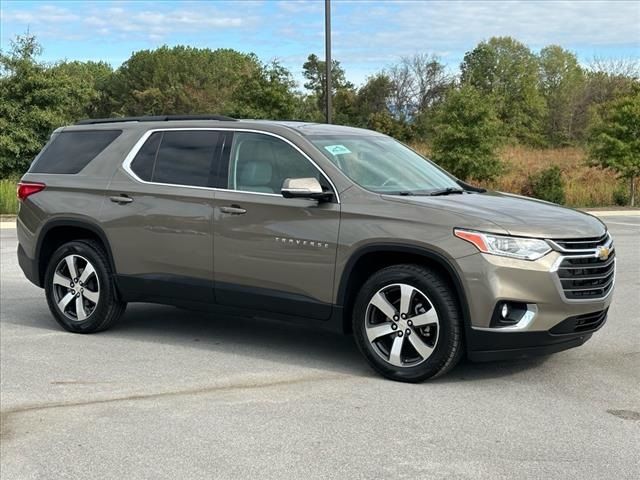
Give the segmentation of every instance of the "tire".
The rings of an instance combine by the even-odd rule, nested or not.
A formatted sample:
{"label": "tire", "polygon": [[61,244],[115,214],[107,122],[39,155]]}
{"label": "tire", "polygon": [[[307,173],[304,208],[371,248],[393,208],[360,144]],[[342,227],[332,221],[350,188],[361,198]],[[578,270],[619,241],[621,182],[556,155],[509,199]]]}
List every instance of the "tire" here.
{"label": "tire", "polygon": [[[91,240],[76,240],[63,245],[54,252],[47,267],[44,280],[47,303],[56,321],[66,330],[75,333],[95,333],[105,330],[121,317],[126,308],[126,303],[118,299],[110,265],[106,253],[100,244]],[[71,275],[74,271],[76,276]]]}
{"label": "tire", "polygon": [[452,286],[436,272],[422,266],[409,264],[387,267],[373,274],[360,289],[354,306],[352,319],[354,336],[359,349],[374,370],[389,379],[406,382],[419,382],[445,374],[457,364],[463,354],[462,317]]}

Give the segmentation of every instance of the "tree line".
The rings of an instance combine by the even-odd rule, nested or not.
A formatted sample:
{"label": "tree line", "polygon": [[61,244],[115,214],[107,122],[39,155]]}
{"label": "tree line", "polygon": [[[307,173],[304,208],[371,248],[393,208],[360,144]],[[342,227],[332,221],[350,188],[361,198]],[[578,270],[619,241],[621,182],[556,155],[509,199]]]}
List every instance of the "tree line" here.
{"label": "tree line", "polygon": [[[587,146],[595,163],[616,170],[628,180],[640,176],[639,115],[640,104],[638,64],[633,62],[594,61],[587,67],[580,65],[574,53],[554,44],[536,52],[511,37],[494,37],[479,44],[464,55],[459,75],[452,75],[438,57],[424,53],[404,58],[369,77],[361,87],[352,83],[338,60],[331,65],[334,122],[373,129],[405,141],[427,143],[435,160],[460,178],[480,181],[495,178],[502,168],[495,151],[502,145],[518,143],[542,148],[575,145]],[[291,72],[277,61],[265,63],[256,56],[230,49],[213,49],[179,46],[137,51],[117,69],[104,62],[62,61],[48,64],[39,59],[43,50],[34,35],[17,36],[8,51],[0,52],[0,176],[23,173],[54,129],[82,118],[170,114],[217,113],[242,118],[290,119],[322,122],[325,116],[325,63],[313,53],[302,66],[304,82],[300,91]]]}

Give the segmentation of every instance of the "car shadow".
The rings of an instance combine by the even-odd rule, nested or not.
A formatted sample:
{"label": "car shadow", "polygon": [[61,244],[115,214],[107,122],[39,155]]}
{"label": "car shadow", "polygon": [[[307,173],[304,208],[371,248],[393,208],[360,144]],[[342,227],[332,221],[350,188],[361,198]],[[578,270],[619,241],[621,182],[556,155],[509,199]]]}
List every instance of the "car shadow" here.
{"label": "car shadow", "polygon": [[[317,327],[268,320],[190,311],[167,306],[148,304],[131,304],[122,318],[109,330],[99,335],[144,342],[152,342],[211,351],[227,352],[266,361],[331,371],[343,374],[375,379],[381,378],[367,364],[359,352],[351,335],[342,335],[323,330]],[[481,381],[516,375],[542,365],[548,357],[536,357],[529,359],[505,362],[473,363],[465,359],[453,370],[442,377],[426,383],[425,385]],[[30,315],[21,315],[19,323],[31,327],[55,331],[61,330],[51,317],[45,305],[44,309],[39,308]]]}

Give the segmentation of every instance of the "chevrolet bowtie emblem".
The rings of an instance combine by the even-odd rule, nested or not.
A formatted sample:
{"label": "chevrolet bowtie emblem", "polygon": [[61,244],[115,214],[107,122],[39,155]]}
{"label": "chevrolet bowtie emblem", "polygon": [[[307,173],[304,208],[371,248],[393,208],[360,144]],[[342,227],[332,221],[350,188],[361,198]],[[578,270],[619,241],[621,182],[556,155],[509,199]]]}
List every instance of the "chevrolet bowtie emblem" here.
{"label": "chevrolet bowtie emblem", "polygon": [[610,250],[609,248],[604,246],[601,246],[597,248],[596,253],[596,258],[600,259],[600,260],[604,261],[608,259],[610,254]]}

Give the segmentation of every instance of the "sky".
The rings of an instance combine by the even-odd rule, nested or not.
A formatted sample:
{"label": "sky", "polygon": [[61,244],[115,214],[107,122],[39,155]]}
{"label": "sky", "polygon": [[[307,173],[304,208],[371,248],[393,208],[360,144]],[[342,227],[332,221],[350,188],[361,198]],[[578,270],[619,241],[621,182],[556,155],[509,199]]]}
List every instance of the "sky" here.
{"label": "sky", "polygon": [[[594,58],[640,58],[640,1],[561,0],[445,1],[399,0],[376,1],[360,0],[332,0],[333,58],[341,62],[352,82],[360,84],[370,75],[407,56],[419,53],[436,54],[455,74],[465,53],[492,36],[513,36],[536,51],[548,44],[558,44],[574,52],[582,63],[587,64]],[[255,53],[264,61],[278,60],[292,71],[297,80],[301,81],[301,67],[310,52],[324,57],[324,0],[280,1],[276,0],[114,1],[0,0],[1,47],[6,51],[13,36],[29,31],[37,36],[44,49],[44,61],[71,60],[103,60],[117,67],[135,51],[182,44],[198,47],[229,48]]]}

